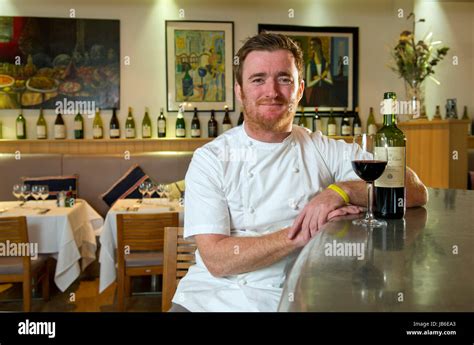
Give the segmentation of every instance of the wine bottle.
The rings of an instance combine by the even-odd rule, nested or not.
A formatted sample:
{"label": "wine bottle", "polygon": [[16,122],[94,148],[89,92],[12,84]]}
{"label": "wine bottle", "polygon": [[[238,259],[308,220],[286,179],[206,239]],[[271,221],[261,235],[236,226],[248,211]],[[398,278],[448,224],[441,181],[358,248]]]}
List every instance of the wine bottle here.
{"label": "wine bottle", "polygon": [[313,120],[313,131],[319,131],[323,132],[322,123],[322,121],[319,115],[319,112],[318,107],[315,107],[315,114]]}
{"label": "wine bottle", "polygon": [[1,120],[0,121],[0,139],[3,139],[3,124]]}
{"label": "wine bottle", "polygon": [[359,115],[359,110],[357,106],[355,110],[355,115],[352,127],[353,127],[353,135],[358,135],[362,134],[362,126],[361,121]]}
{"label": "wine bottle", "polygon": [[58,112],[56,118],[54,125],[54,138],[57,139],[66,139],[66,127],[64,121],[60,112]]}
{"label": "wine bottle", "polygon": [[22,114],[22,109],[16,120],[16,138],[19,139],[25,139],[27,138],[26,131],[26,121]]}
{"label": "wine bottle", "polygon": [[237,125],[239,126],[243,124],[244,120],[244,114],[242,110],[241,109],[238,121],[238,124]]}
{"label": "wine bottle", "polygon": [[47,124],[44,117],[42,108],[40,108],[40,111],[38,119],[36,125],[36,135],[37,139],[47,139]]}
{"label": "wine bottle", "polygon": [[125,138],[128,139],[134,139],[136,136],[135,123],[132,112],[132,108],[130,106],[128,109],[128,115],[126,120],[125,129]]}
{"label": "wine bottle", "polygon": [[119,139],[121,135],[120,132],[120,125],[116,112],[116,108],[113,108],[112,116],[110,121],[109,128],[109,137],[112,139]]}
{"label": "wine bottle", "polygon": [[151,120],[148,113],[149,113],[148,107],[145,108],[145,114],[142,123],[142,138],[145,139],[151,138],[152,131]]}
{"label": "wine bottle", "polygon": [[344,111],[343,119],[341,123],[341,135],[344,136],[351,136],[352,134],[352,126],[351,128],[349,117],[347,117],[347,108],[345,108]]}
{"label": "wine bottle", "polygon": [[186,132],[184,116],[184,104],[181,104],[179,107],[178,113],[176,121],[175,132],[175,136],[178,138],[185,138],[186,136]]}
{"label": "wine bottle", "polygon": [[77,139],[84,139],[84,125],[83,116],[78,112],[74,119],[74,138]]}
{"label": "wine bottle", "polygon": [[164,115],[164,111],[162,107],[160,110],[160,114],[158,118],[158,137],[166,137],[166,119]]}
{"label": "wine bottle", "polygon": [[442,119],[441,113],[440,110],[440,106],[438,105],[437,104],[435,114],[433,118],[434,119]]}
{"label": "wine bottle", "polygon": [[330,111],[330,116],[328,120],[327,127],[327,135],[330,136],[335,136],[336,134],[336,121],[334,117],[333,116],[333,108],[331,108]]}
{"label": "wine bottle", "polygon": [[[384,117],[383,127],[377,132],[376,137],[375,158],[377,159],[378,148],[385,150],[384,146],[386,146],[388,151],[388,161],[384,172],[381,177],[376,180],[374,184],[375,188],[375,198],[374,213],[376,217],[395,219],[400,219],[404,217],[406,205],[405,185],[406,161],[406,139],[404,134],[396,125],[396,119],[394,102],[396,102],[396,93],[387,91],[384,95],[383,111]],[[386,142],[381,139],[386,138]]]}
{"label": "wine bottle", "polygon": [[469,123],[467,125],[468,135],[472,134],[471,133],[471,123],[470,119],[468,115],[467,108],[467,106],[464,106],[463,113],[463,115],[461,119],[464,120],[469,120]]}
{"label": "wine bottle", "polygon": [[374,113],[373,111],[373,107],[370,107],[368,120],[367,121],[367,134],[370,135],[375,135],[377,132],[377,127],[375,121]]}
{"label": "wine bottle", "polygon": [[218,125],[216,120],[215,119],[215,111],[213,110],[211,110],[211,116],[208,122],[208,137],[210,138],[214,138],[218,136]]}
{"label": "wine bottle", "polygon": [[303,106],[299,109],[301,109],[301,115],[298,121],[298,126],[306,128],[308,128],[308,126],[307,119],[306,119],[304,107]]}
{"label": "wine bottle", "polygon": [[191,137],[193,138],[197,138],[201,137],[200,121],[199,121],[197,108],[195,106],[194,110],[194,114],[191,125]]}
{"label": "wine bottle", "polygon": [[225,106],[225,113],[223,121],[223,132],[224,132],[232,128],[232,125],[229,114],[228,106]]}
{"label": "wine bottle", "polygon": [[93,122],[93,138],[96,139],[102,139],[104,134],[103,131],[103,125],[102,120],[100,114],[100,109],[96,107],[96,111],[95,116]]}

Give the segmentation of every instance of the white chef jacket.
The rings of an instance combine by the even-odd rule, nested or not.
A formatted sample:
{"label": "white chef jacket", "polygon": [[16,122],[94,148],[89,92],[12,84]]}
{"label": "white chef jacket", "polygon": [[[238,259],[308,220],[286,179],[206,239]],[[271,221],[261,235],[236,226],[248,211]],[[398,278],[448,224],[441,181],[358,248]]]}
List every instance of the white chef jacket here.
{"label": "white chef jacket", "polygon": [[[185,198],[184,237],[188,238],[198,234],[220,234],[230,236],[260,236],[290,226],[309,200],[332,183],[339,181],[360,180],[350,167],[352,154],[363,155],[358,146],[327,138],[320,132],[310,133],[304,128],[294,126],[289,136],[282,143],[264,143],[248,137],[243,125],[227,131],[211,142],[196,150],[185,178],[186,189]],[[215,277],[210,274],[197,250],[195,263],[179,283],[172,301],[192,311],[276,311],[281,296],[284,280],[296,257],[298,251],[269,266],[256,271],[223,277]]]}

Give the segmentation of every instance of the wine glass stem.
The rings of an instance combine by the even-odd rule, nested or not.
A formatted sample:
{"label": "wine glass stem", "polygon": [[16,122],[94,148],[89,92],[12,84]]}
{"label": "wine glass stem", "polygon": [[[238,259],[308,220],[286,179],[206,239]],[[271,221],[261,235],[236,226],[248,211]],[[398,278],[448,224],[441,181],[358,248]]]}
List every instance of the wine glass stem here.
{"label": "wine glass stem", "polygon": [[373,212],[373,182],[368,182],[367,185],[368,201],[366,217],[367,220],[371,221],[374,219]]}

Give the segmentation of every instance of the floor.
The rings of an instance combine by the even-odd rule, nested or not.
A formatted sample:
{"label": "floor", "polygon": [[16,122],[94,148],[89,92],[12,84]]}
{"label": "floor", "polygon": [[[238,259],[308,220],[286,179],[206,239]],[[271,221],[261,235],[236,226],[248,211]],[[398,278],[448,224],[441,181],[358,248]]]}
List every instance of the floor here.
{"label": "floor", "polygon": [[[116,312],[116,285],[115,283],[108,287],[103,293],[99,294],[99,280],[97,272],[93,268],[83,273],[65,292],[61,292],[51,281],[50,288],[51,298],[47,303],[41,299],[40,290],[36,291],[32,303],[32,312]],[[132,285],[134,295],[127,299],[126,312],[161,312],[161,293],[147,293],[151,291],[151,282],[150,277],[133,278]],[[0,284],[0,311],[22,311],[22,288],[21,284]],[[158,291],[161,284],[161,277],[158,277],[157,281]]]}

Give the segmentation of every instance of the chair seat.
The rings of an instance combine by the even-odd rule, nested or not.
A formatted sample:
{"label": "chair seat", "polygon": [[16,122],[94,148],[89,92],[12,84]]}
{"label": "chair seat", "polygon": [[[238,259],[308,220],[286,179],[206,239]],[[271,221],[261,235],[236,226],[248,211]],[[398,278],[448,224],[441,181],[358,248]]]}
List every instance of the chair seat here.
{"label": "chair seat", "polygon": [[154,266],[163,266],[163,252],[136,252],[125,255],[125,263],[126,267]]}
{"label": "chair seat", "polygon": [[[0,275],[19,274],[23,273],[22,257],[0,257]],[[31,269],[32,273],[43,267],[48,257],[47,255],[38,255],[38,258],[35,260],[31,259]]]}

